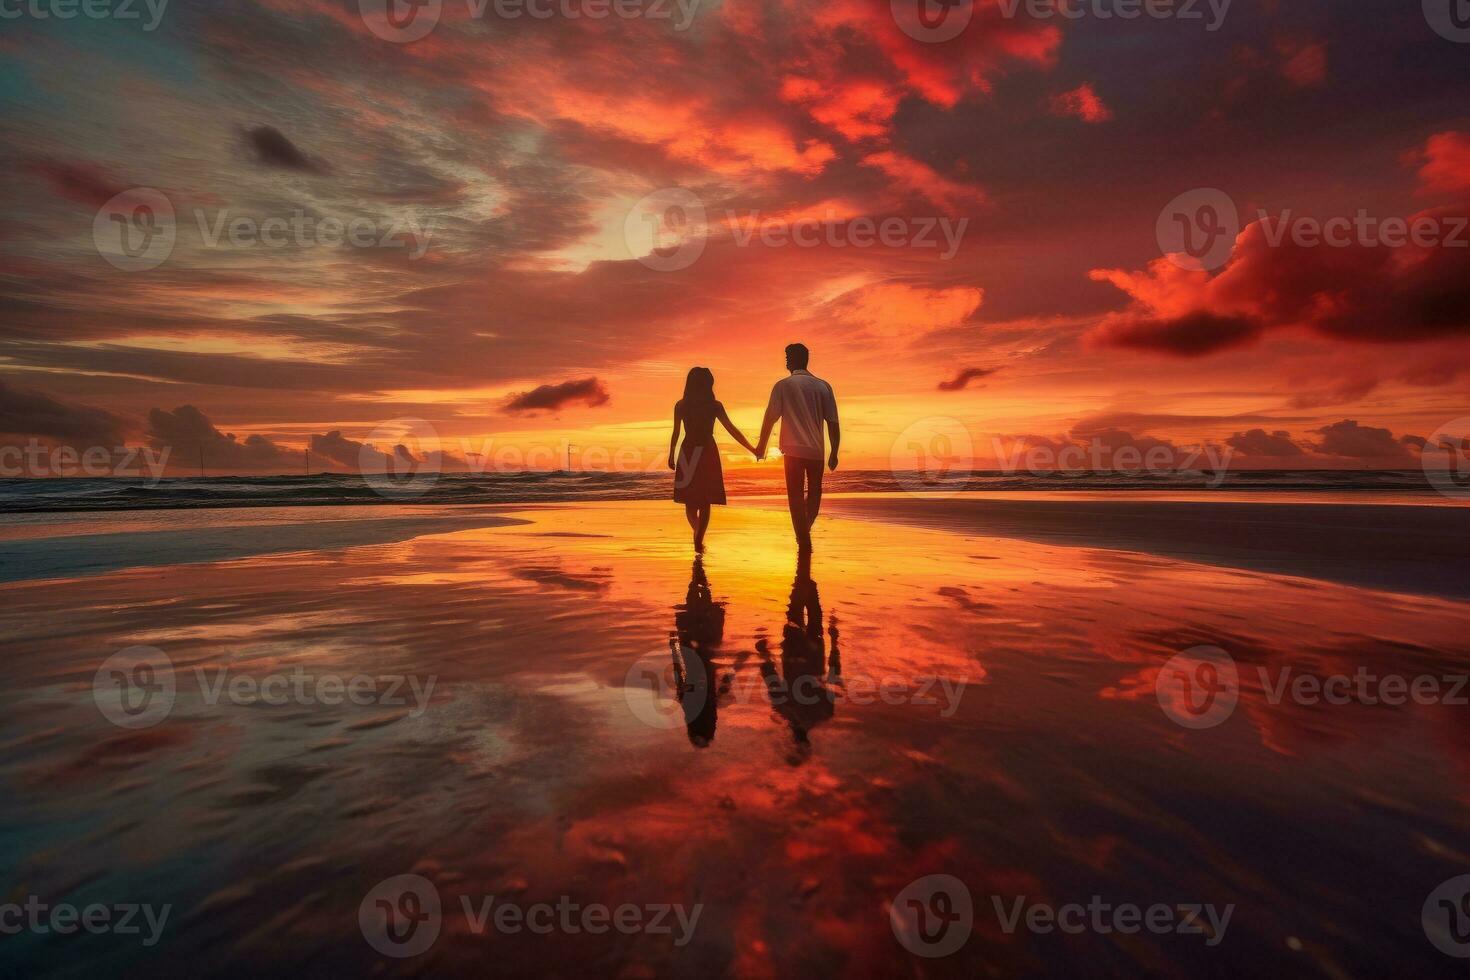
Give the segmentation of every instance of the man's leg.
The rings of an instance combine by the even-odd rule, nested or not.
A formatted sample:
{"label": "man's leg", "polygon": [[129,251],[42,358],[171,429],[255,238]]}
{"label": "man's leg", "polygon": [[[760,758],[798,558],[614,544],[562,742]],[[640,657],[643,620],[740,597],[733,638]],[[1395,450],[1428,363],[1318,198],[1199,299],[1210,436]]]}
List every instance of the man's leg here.
{"label": "man's leg", "polygon": [[787,490],[788,503],[795,535],[799,543],[806,545],[810,540],[810,522],[807,517],[806,510],[805,478],[807,461],[796,457],[786,456],[783,460]]}
{"label": "man's leg", "polygon": [[818,460],[808,461],[807,477],[807,488],[805,506],[809,529],[814,526],[820,507],[822,495],[822,488],[824,469],[822,461]]}

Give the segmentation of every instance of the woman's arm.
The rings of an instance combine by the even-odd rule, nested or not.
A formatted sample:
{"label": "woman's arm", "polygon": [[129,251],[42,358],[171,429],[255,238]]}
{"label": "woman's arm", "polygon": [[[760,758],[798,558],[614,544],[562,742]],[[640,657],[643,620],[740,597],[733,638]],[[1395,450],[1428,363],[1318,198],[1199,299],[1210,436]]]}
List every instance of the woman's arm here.
{"label": "woman's arm", "polygon": [[675,404],[674,413],[674,420],[668,459],[668,465],[671,470],[676,469],[676,451],[682,423],[682,401]]}
{"label": "woman's arm", "polygon": [[730,419],[722,403],[718,403],[717,408],[717,418],[729,433],[739,444],[753,455],[757,455],[755,448]]}

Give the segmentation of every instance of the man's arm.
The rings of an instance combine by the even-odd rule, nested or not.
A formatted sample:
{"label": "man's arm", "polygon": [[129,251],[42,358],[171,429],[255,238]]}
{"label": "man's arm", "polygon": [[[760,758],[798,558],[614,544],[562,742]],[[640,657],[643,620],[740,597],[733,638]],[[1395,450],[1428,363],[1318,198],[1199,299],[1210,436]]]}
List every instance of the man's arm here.
{"label": "man's arm", "polygon": [[763,460],[766,455],[772,430],[781,413],[780,383],[773,387],[763,422],[760,437],[756,449],[756,457]]}
{"label": "man's arm", "polygon": [[838,468],[839,450],[841,433],[835,397],[829,384],[827,390],[827,397],[824,403],[824,414],[828,429],[831,446],[828,464],[830,470],[834,471]]}

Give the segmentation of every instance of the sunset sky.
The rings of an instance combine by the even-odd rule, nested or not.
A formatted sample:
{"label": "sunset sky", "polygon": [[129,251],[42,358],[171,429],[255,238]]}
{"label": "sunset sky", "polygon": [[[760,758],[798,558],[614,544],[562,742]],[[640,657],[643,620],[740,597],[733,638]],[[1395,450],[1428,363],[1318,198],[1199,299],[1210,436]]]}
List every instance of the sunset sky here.
{"label": "sunset sky", "polygon": [[[880,0],[684,0],[655,8],[669,16],[510,18],[448,0],[427,36],[402,44],[366,0],[181,0],[171,0],[151,31],[148,5],[137,19],[7,17],[0,25],[0,92],[7,169],[0,330],[0,443],[204,446],[216,471],[299,472],[313,439],[318,468],[351,469],[365,439],[388,450],[402,418],[425,419],[450,455],[571,443],[663,457],[672,405],[692,364],[713,368],[720,397],[752,438],[788,342],[805,341],[843,406],[846,466],[887,468],[906,430],[964,429],[979,463],[1013,442],[1232,447],[1238,466],[1418,467],[1418,441],[1470,411],[1470,47],[1436,33],[1417,0],[1233,1],[1221,20],[1201,1],[1201,18],[1034,17],[1007,1],[976,0],[970,24],[953,40],[929,44],[908,35]],[[1169,202],[1199,187],[1223,190],[1243,219],[1233,254],[1216,270],[1165,257],[1157,231]],[[1445,240],[1437,244],[1274,245],[1256,214],[1432,220]],[[97,245],[141,187],[159,191],[175,213],[173,250],[156,268],[119,268]],[[706,219],[663,231],[703,245],[688,264],[660,262],[646,216],[667,201],[699,201]],[[362,245],[332,243],[322,218],[373,229]],[[794,223],[812,233],[803,246],[760,231]],[[862,217],[895,233],[864,245]],[[276,218],[279,245],[251,237]],[[281,230],[299,214],[305,235]]]}

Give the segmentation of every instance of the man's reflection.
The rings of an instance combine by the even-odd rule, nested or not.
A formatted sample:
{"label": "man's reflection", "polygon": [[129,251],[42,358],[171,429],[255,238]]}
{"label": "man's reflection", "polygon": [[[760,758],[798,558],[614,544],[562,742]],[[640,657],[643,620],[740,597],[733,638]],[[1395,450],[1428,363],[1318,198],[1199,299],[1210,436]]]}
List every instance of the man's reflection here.
{"label": "man's reflection", "polygon": [[773,707],[791,728],[794,748],[787,761],[797,766],[811,754],[809,731],[833,717],[835,710],[834,688],[841,685],[837,622],[834,618],[826,631],[831,643],[830,662],[827,657],[822,610],[817,585],[810,577],[811,554],[801,553],[787,609],[787,620],[782,630],[779,671],[773,660],[767,638],[757,640],[756,647],[762,658],[761,669]]}
{"label": "man's reflection", "polygon": [[675,628],[669,639],[679,700],[684,711],[688,737],[693,745],[702,748],[710,744],[715,735],[718,701],[731,684],[728,674],[722,678],[714,660],[724,640],[725,603],[714,601],[701,558],[695,558],[685,601],[675,607]]}

